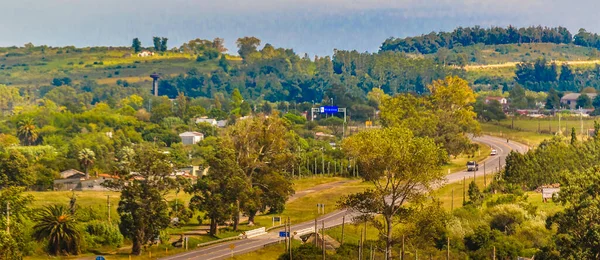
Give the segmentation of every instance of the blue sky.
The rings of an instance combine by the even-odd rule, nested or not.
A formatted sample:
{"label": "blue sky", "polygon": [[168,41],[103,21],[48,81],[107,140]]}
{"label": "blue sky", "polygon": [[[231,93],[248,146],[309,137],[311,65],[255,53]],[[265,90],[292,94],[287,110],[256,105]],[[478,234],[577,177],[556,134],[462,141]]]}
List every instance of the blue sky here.
{"label": "blue sky", "polygon": [[539,25],[555,26],[564,25],[574,33],[582,27],[595,32],[600,32],[595,1],[589,0],[561,1],[555,0],[326,0],[237,0],[47,0],[0,0],[2,11],[0,18],[0,46],[16,45],[21,46],[29,41],[36,45],[67,46],[129,46],[133,37],[139,37],[144,45],[151,45],[151,36],[161,36],[169,38],[169,47],[179,46],[184,42],[196,38],[211,39],[217,37],[224,38],[230,51],[236,52],[235,39],[245,36],[255,36],[278,47],[292,48],[298,53],[308,53],[312,55],[331,55],[334,49],[355,49],[361,51],[376,51],[386,38],[418,35],[432,31],[451,30],[458,26],[506,26],[510,24],[518,26]]}

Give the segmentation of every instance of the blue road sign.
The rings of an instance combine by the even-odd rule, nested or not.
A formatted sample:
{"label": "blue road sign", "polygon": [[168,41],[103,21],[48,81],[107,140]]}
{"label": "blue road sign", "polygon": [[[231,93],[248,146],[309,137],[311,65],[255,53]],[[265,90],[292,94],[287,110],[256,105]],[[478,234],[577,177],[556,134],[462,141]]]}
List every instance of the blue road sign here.
{"label": "blue road sign", "polygon": [[279,233],[279,237],[290,237],[290,233],[289,232],[281,231]]}
{"label": "blue road sign", "polygon": [[336,106],[324,106],[320,107],[320,113],[325,114],[331,114],[338,113],[338,107]]}
{"label": "blue road sign", "polygon": [[96,259],[97,260],[106,260],[105,257],[101,256],[97,256]]}

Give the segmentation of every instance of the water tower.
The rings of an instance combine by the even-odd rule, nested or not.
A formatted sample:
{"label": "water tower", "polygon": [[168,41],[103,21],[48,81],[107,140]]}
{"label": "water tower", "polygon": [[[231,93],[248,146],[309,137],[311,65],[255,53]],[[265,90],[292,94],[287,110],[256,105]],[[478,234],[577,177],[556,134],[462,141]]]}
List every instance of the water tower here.
{"label": "water tower", "polygon": [[155,72],[149,76],[153,79],[153,90],[154,96],[158,96],[158,79],[161,77]]}

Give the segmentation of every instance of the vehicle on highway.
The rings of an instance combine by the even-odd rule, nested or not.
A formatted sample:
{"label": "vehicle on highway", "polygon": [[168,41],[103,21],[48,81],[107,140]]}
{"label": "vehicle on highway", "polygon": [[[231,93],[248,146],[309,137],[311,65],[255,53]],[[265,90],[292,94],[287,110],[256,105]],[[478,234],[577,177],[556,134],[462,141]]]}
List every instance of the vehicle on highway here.
{"label": "vehicle on highway", "polygon": [[467,171],[478,171],[478,163],[474,161],[468,161],[467,164]]}
{"label": "vehicle on highway", "polygon": [[490,155],[493,156],[497,155],[497,150],[493,149],[492,148]]}

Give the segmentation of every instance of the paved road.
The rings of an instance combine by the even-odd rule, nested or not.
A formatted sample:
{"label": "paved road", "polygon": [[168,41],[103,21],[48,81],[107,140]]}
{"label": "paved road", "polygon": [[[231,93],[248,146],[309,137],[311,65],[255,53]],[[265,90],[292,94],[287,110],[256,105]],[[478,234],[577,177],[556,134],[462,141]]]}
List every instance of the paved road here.
{"label": "paved road", "polygon": [[[232,253],[230,246],[234,245],[233,255],[236,255],[254,251],[264,247],[267,245],[281,241],[278,235],[279,231],[283,231],[283,228],[272,231],[265,235],[259,237],[222,243],[205,247],[192,251],[168,257],[162,258],[164,260],[180,260],[195,259],[210,260],[225,259],[231,257]],[[489,157],[480,164],[479,171],[475,172],[477,177],[483,176],[484,172],[483,166],[485,163],[485,170],[486,174],[497,172],[499,165],[504,166],[504,161],[509,152],[513,150],[523,153],[529,149],[526,145],[516,143],[511,141],[507,143],[505,139],[489,136],[475,137],[475,141],[488,145],[497,150],[498,155]],[[344,215],[349,221],[352,212],[344,210],[330,213],[323,216],[318,219],[318,227],[320,230],[323,220],[326,228],[341,225]],[[459,182],[465,177],[472,177],[474,172],[461,171],[447,175],[446,179],[447,183]],[[292,226],[292,232],[299,230],[310,228],[314,228],[314,220],[298,224]]]}

